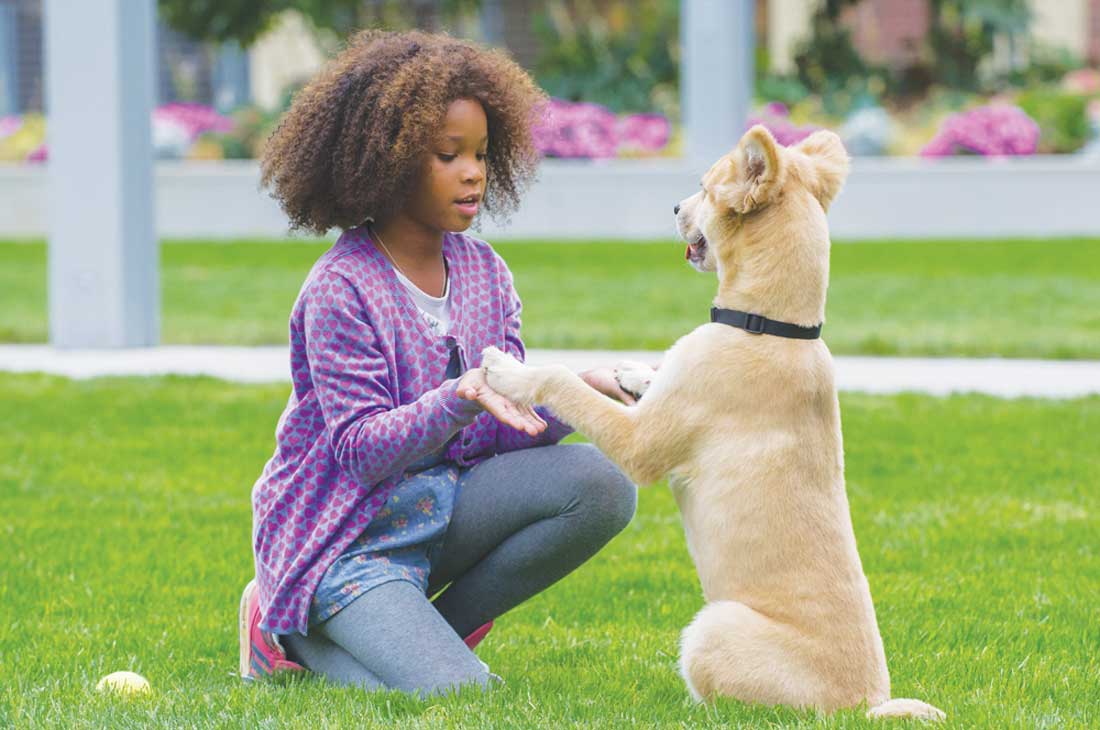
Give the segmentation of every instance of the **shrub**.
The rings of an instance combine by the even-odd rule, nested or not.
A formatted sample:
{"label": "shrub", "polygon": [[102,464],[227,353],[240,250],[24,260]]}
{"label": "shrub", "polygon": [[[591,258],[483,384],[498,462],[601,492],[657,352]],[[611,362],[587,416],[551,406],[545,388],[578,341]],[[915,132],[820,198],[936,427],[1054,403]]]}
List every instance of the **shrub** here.
{"label": "shrub", "polygon": [[1023,93],[1016,99],[1020,107],[1038,122],[1041,132],[1038,150],[1044,153],[1065,153],[1076,152],[1089,140],[1090,128],[1087,112],[1087,101],[1085,97],[1052,89],[1034,89]]}

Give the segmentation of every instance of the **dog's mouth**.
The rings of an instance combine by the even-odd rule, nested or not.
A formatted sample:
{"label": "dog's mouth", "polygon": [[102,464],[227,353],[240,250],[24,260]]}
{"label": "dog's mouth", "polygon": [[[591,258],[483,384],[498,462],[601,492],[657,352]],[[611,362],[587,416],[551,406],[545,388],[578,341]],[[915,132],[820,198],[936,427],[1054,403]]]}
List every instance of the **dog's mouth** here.
{"label": "dog's mouth", "polygon": [[704,236],[700,235],[696,240],[687,244],[685,251],[685,259],[692,263],[697,265],[702,264],[706,256],[707,242]]}

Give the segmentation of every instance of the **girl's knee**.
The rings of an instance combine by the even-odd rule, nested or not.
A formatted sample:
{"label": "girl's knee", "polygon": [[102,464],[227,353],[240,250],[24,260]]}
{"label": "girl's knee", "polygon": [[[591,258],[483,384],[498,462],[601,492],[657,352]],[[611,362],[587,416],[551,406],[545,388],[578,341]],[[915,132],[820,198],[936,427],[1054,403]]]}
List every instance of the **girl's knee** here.
{"label": "girl's knee", "polygon": [[614,535],[624,529],[634,516],[637,503],[637,488],[627,475],[592,444],[578,444],[577,458],[579,462],[579,498],[582,508],[603,525]]}

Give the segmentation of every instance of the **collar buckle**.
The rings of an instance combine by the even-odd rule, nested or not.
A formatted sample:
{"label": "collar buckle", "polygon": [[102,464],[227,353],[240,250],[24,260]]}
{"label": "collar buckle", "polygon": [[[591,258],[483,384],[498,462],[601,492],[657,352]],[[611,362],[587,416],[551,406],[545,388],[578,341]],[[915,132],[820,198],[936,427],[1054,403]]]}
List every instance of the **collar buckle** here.
{"label": "collar buckle", "polygon": [[764,334],[767,319],[759,314],[751,314],[747,314],[745,323],[744,330],[752,334]]}

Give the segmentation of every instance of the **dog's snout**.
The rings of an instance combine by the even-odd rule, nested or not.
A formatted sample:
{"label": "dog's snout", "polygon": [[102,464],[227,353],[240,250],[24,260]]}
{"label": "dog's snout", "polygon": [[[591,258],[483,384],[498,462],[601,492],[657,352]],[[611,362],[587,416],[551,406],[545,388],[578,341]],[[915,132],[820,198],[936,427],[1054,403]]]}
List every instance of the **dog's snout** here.
{"label": "dog's snout", "polygon": [[677,203],[674,207],[674,214],[678,214],[678,213],[680,209],[680,205],[678,204]]}

